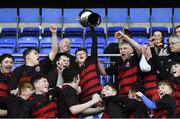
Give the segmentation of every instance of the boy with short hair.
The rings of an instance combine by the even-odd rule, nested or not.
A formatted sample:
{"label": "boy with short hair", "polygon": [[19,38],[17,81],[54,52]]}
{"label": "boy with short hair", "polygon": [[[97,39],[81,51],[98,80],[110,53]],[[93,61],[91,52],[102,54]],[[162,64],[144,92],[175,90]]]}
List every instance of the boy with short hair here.
{"label": "boy with short hair", "polygon": [[153,102],[146,97],[145,95],[140,92],[137,92],[136,95],[138,95],[146,106],[150,109],[157,109],[155,110],[159,112],[158,114],[160,115],[154,115],[156,119],[157,118],[171,118],[175,117],[175,110],[176,106],[174,98],[171,96],[172,90],[173,92],[172,87],[170,82],[166,80],[162,80],[164,81],[160,81],[158,85],[158,92],[160,99],[158,101],[154,102]]}
{"label": "boy with short hair", "polygon": [[22,107],[22,106],[25,102],[32,94],[34,91],[33,87],[29,81],[22,81],[18,86],[18,95],[14,97],[13,95],[12,98],[10,102],[8,104],[8,109],[7,113],[9,118],[17,118],[19,115],[20,110]]}
{"label": "boy with short hair", "polygon": [[52,95],[48,95],[49,89],[49,84],[47,80],[47,77],[43,74],[39,73],[32,76],[34,77],[31,78],[31,82],[33,86],[35,91],[32,95],[24,104],[19,114],[19,117],[34,118],[53,118],[57,117],[57,106],[56,101]]}
{"label": "boy with short hair", "polygon": [[171,82],[172,80],[173,88],[173,97],[175,98],[176,102],[176,117],[180,117],[180,58],[178,59],[177,59],[173,61],[172,60],[171,69],[171,73],[173,76]]}
{"label": "boy with short hair", "polygon": [[[122,117],[124,117],[125,116],[131,118],[144,118],[148,117],[148,111],[146,107],[139,99],[136,95],[136,91],[137,93],[140,89],[140,87],[136,85],[135,84],[129,92],[128,97],[128,98],[126,97],[114,95],[115,96],[107,96],[103,97],[103,101],[113,102],[117,104],[121,103],[124,106],[122,106],[122,111],[123,110],[127,111],[122,113],[124,115],[118,115]],[[118,111],[120,112],[121,110],[115,110],[113,111]],[[108,91],[104,92],[104,94],[108,93],[106,92]],[[113,116],[115,116],[114,114]]]}
{"label": "boy with short hair", "polygon": [[[125,118],[125,115],[123,111],[124,106],[120,103],[118,103],[110,100],[108,101],[107,101],[104,102],[105,108],[103,112],[102,118]],[[106,97],[113,96],[117,96],[117,94],[118,94],[116,89],[114,85],[115,84],[110,83],[106,83],[103,88],[101,92],[102,99],[105,99],[106,100]]]}
{"label": "boy with short hair", "polygon": [[80,80],[79,76],[77,71],[70,67],[69,68],[65,69],[62,74],[64,81],[64,83],[61,91],[60,100],[58,103],[59,104],[58,107],[59,112],[58,117],[63,118],[78,118],[79,114],[84,113],[91,114],[96,113],[102,111],[102,109],[98,108],[89,108],[92,106],[96,104],[101,101],[100,95],[96,94],[93,95],[91,100],[81,104],[79,104],[79,99],[77,94]]}
{"label": "boy with short hair", "polygon": [[57,33],[57,28],[53,25],[51,25],[50,29],[52,33],[52,46],[50,51],[47,57],[41,60],[40,59],[39,54],[39,50],[36,48],[30,47],[32,48],[27,48],[23,53],[23,57],[25,62],[26,63],[14,69],[13,74],[13,78],[10,82],[10,86],[11,93],[15,93],[16,88],[20,81],[27,80],[25,81],[30,81],[31,78],[34,74],[39,73],[47,74],[51,68],[52,64],[52,62],[54,59],[57,53],[58,49]]}
{"label": "boy with short hair", "polygon": [[13,67],[14,59],[12,55],[10,54],[2,54],[0,57],[0,101],[1,99],[0,104],[0,109],[2,109],[0,115],[0,117],[4,117],[3,116],[7,115],[7,108],[6,97],[7,99],[10,93],[9,88],[9,82],[11,81],[12,77],[12,72],[11,72]]}
{"label": "boy with short hair", "polygon": [[70,63],[70,59],[69,54],[65,53],[61,53],[57,54],[57,55],[55,59],[55,68],[54,68],[49,72],[47,76],[49,84],[49,87],[52,88],[56,86],[57,84],[61,86],[63,85],[64,81],[62,77],[62,71],[67,68],[69,67]]}

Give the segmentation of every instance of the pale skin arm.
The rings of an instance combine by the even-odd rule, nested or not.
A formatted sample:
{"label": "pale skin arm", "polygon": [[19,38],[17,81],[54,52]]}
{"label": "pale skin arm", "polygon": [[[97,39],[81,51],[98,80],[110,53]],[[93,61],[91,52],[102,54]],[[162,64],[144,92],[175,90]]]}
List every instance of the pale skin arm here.
{"label": "pale skin arm", "polygon": [[104,67],[100,62],[98,59],[98,67],[101,75],[107,75],[107,74]]}
{"label": "pale skin arm", "polygon": [[50,29],[52,33],[52,42],[51,51],[49,53],[49,57],[51,61],[53,61],[58,51],[58,46],[57,33],[57,28],[53,25],[51,25]]}
{"label": "pale skin arm", "polygon": [[85,103],[76,105],[70,107],[69,110],[70,110],[72,114],[77,114],[85,111],[92,106],[97,103],[101,101],[101,99],[99,95],[98,94],[94,94],[92,97],[92,100],[89,101]]}
{"label": "pale skin arm", "polygon": [[117,31],[115,34],[115,36],[118,40],[119,38],[119,42],[121,38],[122,40],[122,37],[129,43],[133,46],[138,54],[141,54],[142,48],[142,46],[132,39],[126,35],[122,32],[121,31]]}
{"label": "pale skin arm", "polygon": [[7,114],[7,110],[0,109],[0,116],[6,116]]}

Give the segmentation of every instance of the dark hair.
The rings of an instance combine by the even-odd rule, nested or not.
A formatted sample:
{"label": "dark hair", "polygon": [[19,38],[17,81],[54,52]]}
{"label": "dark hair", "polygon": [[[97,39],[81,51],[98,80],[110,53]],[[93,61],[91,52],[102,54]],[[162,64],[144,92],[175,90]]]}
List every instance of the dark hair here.
{"label": "dark hair", "polygon": [[39,54],[39,50],[35,47],[30,47],[26,49],[25,49],[23,53],[23,57],[25,61],[26,60],[26,56],[33,50],[37,51]]}
{"label": "dark hair", "polygon": [[163,32],[159,30],[155,30],[155,31],[154,30],[152,34],[154,35],[155,32],[159,32],[162,34],[162,41],[161,42],[163,45],[164,47],[164,33]]}
{"label": "dark hair", "polygon": [[75,55],[76,55],[78,51],[82,51],[86,52],[87,55],[87,49],[82,47],[80,47],[75,51]]}
{"label": "dark hair", "polygon": [[42,79],[42,78],[46,78],[47,80],[47,76],[41,73],[36,73],[38,74],[34,74],[31,79],[31,83],[34,87],[34,83]]}
{"label": "dark hair", "polygon": [[174,59],[173,57],[170,63],[170,66],[177,64],[180,64],[180,57],[175,57]]}
{"label": "dark hair", "polygon": [[6,58],[11,58],[14,62],[14,57],[10,54],[2,54],[0,57],[0,63],[2,63],[2,61]]}
{"label": "dark hair", "polygon": [[70,57],[68,53],[58,53],[55,58],[54,60],[55,62],[59,60],[61,57],[61,56],[65,56],[69,58],[70,60]]}
{"label": "dark hair", "polygon": [[76,70],[78,69],[76,69],[72,66],[69,67],[63,70],[62,75],[64,82],[65,83],[70,83],[74,80],[75,76],[76,78],[79,72]]}
{"label": "dark hair", "polygon": [[178,25],[174,28],[174,32],[176,35],[176,29],[180,28],[180,25]]}
{"label": "dark hair", "polygon": [[107,86],[111,87],[113,90],[117,91],[115,84],[108,82],[104,84],[104,87]]}

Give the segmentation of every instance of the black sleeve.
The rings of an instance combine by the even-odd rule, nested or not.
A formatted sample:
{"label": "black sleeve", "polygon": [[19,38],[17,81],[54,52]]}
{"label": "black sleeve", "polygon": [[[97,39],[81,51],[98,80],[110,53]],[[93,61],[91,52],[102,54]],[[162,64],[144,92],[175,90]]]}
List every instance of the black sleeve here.
{"label": "black sleeve", "polygon": [[51,95],[53,99],[54,98],[57,98],[59,95],[59,93],[61,89],[58,87],[56,86],[52,88],[50,90],[49,88],[48,95]]}
{"label": "black sleeve", "polygon": [[91,53],[91,57],[92,55],[95,59],[96,58],[97,61],[97,38],[96,33],[93,28],[92,30],[91,28],[92,40]]}
{"label": "black sleeve", "polygon": [[111,43],[105,48],[104,53],[105,54],[119,54],[119,47],[118,43]]}
{"label": "black sleeve", "polygon": [[107,96],[109,97],[104,97],[102,98],[104,102],[105,101],[109,102],[112,101],[118,103],[125,103],[125,100],[128,99],[123,97],[117,96]]}
{"label": "black sleeve", "polygon": [[20,67],[18,67],[13,71],[12,78],[9,82],[9,89],[12,90],[16,89],[19,82],[19,79],[22,77],[20,77],[22,73],[22,68]]}
{"label": "black sleeve", "polygon": [[114,74],[118,73],[118,64],[116,63],[107,68],[105,70],[108,75],[116,75]]}
{"label": "black sleeve", "polygon": [[158,100],[156,103],[158,109],[168,109],[166,108],[171,109],[175,107],[175,101],[173,97],[169,95],[165,94],[167,95],[164,95],[162,99]]}
{"label": "black sleeve", "polygon": [[[13,100],[7,105],[7,113],[8,113],[8,117],[10,117],[10,118],[17,118],[19,116],[19,111],[20,111],[22,105],[19,105],[18,102],[16,101],[16,99]],[[16,97],[15,97],[16,98]]]}
{"label": "black sleeve", "polygon": [[31,116],[32,106],[33,108],[32,101],[31,103],[28,99],[23,105],[21,109],[20,108],[19,117],[22,118],[30,118]]}
{"label": "black sleeve", "polygon": [[103,97],[103,101],[112,101],[117,103],[121,103],[125,104],[126,107],[131,110],[135,111],[138,105],[138,101],[134,99],[131,99],[119,96],[110,96],[108,97]]}
{"label": "black sleeve", "polygon": [[153,46],[152,48],[150,48],[152,56],[152,59],[155,65],[155,66],[160,73],[160,80],[163,80],[164,79],[163,75],[164,71],[163,65],[161,63],[159,56],[156,54],[155,49]]}
{"label": "black sleeve", "polygon": [[69,108],[72,106],[73,106],[78,104],[78,98],[75,91],[69,88],[65,88],[67,89],[63,90],[63,92],[62,92],[66,102]]}
{"label": "black sleeve", "polygon": [[41,60],[40,61],[39,66],[40,64],[41,73],[48,74],[49,71],[52,70],[52,62],[49,58],[49,56],[47,56],[47,57]]}
{"label": "black sleeve", "polygon": [[56,69],[52,70],[47,74],[47,78],[49,83],[49,87],[51,88],[55,87],[57,83],[58,73],[57,74],[55,70]]}

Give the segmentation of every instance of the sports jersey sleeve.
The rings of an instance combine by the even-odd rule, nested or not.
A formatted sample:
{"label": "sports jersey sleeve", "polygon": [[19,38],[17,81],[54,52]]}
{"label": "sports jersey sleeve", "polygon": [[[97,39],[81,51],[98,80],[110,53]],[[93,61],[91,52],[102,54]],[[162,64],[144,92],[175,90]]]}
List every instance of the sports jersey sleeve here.
{"label": "sports jersey sleeve", "polygon": [[78,99],[75,91],[70,88],[65,88],[67,89],[63,90],[63,95],[68,106],[70,109],[70,107],[78,104]]}
{"label": "sports jersey sleeve", "polygon": [[118,73],[118,64],[116,64],[118,63],[114,64],[107,68],[105,70],[108,75],[116,75],[114,74]]}
{"label": "sports jersey sleeve", "polygon": [[174,108],[175,106],[175,102],[172,96],[168,95],[164,95],[162,99],[158,100],[156,103],[158,109],[170,108]]}
{"label": "sports jersey sleeve", "polygon": [[16,89],[19,82],[19,80],[21,77],[20,78],[22,71],[23,70],[19,67],[18,67],[13,71],[12,78],[9,83],[9,89],[12,90]]}
{"label": "sports jersey sleeve", "polygon": [[49,56],[47,56],[47,57],[41,60],[40,63],[40,68],[42,71],[42,73],[47,74],[52,68],[52,62],[49,58]]}
{"label": "sports jersey sleeve", "polygon": [[156,103],[147,98],[144,94],[143,96],[140,97],[144,104],[150,109],[157,109]]}
{"label": "sports jersey sleeve", "polygon": [[30,101],[26,101],[23,105],[21,109],[20,108],[19,117],[22,118],[30,118],[31,116],[32,105]]}
{"label": "sports jersey sleeve", "polygon": [[91,56],[96,57],[97,60],[97,38],[96,34],[94,30],[91,30],[92,37],[92,41],[91,52]]}

